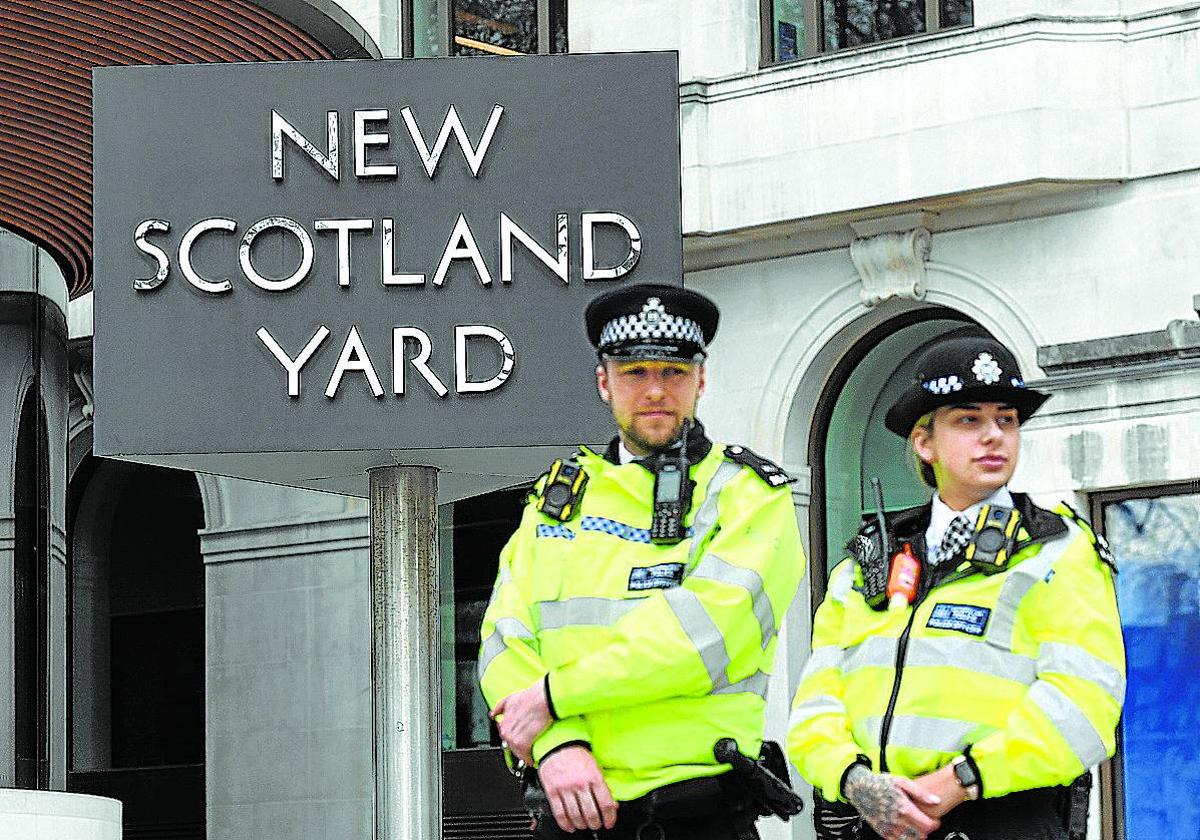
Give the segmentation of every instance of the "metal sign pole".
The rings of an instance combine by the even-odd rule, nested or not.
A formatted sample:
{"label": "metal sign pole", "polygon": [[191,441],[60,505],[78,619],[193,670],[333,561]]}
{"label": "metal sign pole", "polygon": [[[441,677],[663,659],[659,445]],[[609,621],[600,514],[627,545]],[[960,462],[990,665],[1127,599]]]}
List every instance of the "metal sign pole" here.
{"label": "metal sign pole", "polygon": [[439,670],[439,570],[437,516],[437,469],[423,466],[396,466],[369,469],[372,563],[372,661],[375,803],[375,840],[439,840],[442,833],[441,738]]}

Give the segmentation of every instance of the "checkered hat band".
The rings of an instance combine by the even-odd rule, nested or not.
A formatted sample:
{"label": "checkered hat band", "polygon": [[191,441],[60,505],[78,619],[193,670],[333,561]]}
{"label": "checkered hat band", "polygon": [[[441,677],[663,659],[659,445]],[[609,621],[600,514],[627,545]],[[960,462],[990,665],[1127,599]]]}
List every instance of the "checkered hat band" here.
{"label": "checkered hat band", "polygon": [[649,322],[644,313],[637,313],[616,318],[605,325],[600,334],[599,347],[602,348],[630,341],[665,341],[688,342],[698,346],[703,350],[705,346],[703,330],[695,320],[666,313],[659,315],[654,323]]}

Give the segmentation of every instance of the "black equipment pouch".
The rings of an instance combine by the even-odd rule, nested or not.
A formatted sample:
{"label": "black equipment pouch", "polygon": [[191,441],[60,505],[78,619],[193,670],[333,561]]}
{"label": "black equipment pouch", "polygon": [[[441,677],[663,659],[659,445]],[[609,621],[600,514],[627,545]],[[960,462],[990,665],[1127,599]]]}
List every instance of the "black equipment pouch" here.
{"label": "black equipment pouch", "polygon": [[765,742],[758,761],[749,759],[740,752],[736,741],[731,738],[722,738],[714,744],[713,754],[717,761],[731,766],[733,775],[742,785],[761,816],[774,815],[785,821],[803,811],[803,801],[790,787],[782,749],[774,742]]}
{"label": "black equipment pouch", "polygon": [[1066,788],[1064,815],[1064,821],[1068,834],[1069,840],[1086,840],[1092,776],[1091,772],[1086,772]]}
{"label": "black equipment pouch", "polygon": [[981,509],[976,520],[971,540],[966,547],[964,556],[976,569],[984,574],[994,574],[1004,569],[1013,553],[1017,538],[1020,521],[1020,515],[1015,509],[996,505],[984,504]]}
{"label": "black equipment pouch", "polygon": [[848,803],[825,800],[818,792],[814,791],[814,826],[817,840],[855,840],[859,835],[859,827],[862,821],[858,811]]}
{"label": "black equipment pouch", "polygon": [[572,459],[559,459],[554,461],[538,496],[537,509],[549,517],[561,522],[567,521],[573,517],[584,494],[588,480],[586,472]]}
{"label": "black equipment pouch", "polygon": [[877,611],[886,609],[888,599],[886,592],[890,559],[886,553],[885,543],[886,537],[875,523],[867,523],[847,545],[847,549],[856,562],[862,577],[861,592],[868,606]]}
{"label": "black equipment pouch", "polygon": [[553,822],[553,817],[547,796],[539,780],[536,769],[529,767],[523,767],[520,777],[522,800],[525,809],[530,815],[533,829],[547,820]]}

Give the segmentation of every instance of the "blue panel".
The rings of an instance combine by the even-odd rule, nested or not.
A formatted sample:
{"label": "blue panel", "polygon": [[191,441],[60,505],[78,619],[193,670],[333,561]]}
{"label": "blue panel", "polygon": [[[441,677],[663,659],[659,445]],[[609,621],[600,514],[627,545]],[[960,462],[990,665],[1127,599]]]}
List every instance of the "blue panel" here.
{"label": "blue panel", "polygon": [[1117,582],[1128,661],[1128,689],[1122,727],[1126,822],[1126,838],[1178,838],[1194,836],[1200,821],[1200,749],[1196,748],[1200,725],[1200,563],[1200,494],[1124,501],[1105,507],[1105,528],[1122,567]]}

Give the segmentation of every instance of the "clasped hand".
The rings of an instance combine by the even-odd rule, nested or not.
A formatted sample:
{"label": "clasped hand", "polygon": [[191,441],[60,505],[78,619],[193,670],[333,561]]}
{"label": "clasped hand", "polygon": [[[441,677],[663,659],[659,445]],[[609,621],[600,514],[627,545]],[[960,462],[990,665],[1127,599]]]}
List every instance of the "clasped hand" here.
{"label": "clasped hand", "polygon": [[490,713],[491,719],[496,720],[501,738],[507,748],[527,765],[532,765],[532,743],[552,722],[543,680],[539,680],[528,688],[510,695],[499,701]]}
{"label": "clasped hand", "polygon": [[877,775],[862,765],[852,769],[846,777],[845,796],[874,830],[885,840],[923,840],[940,826],[940,818],[964,800],[964,794],[949,766],[913,780],[885,773]]}
{"label": "clasped hand", "polygon": [[[611,829],[616,823],[617,806],[594,758],[585,746],[568,746],[558,750],[544,761],[537,772],[556,822],[563,831]],[[552,721],[544,684],[540,680],[528,688],[505,697],[491,710],[490,715],[497,723],[502,740],[510,751],[528,765],[532,765],[532,744]]]}

